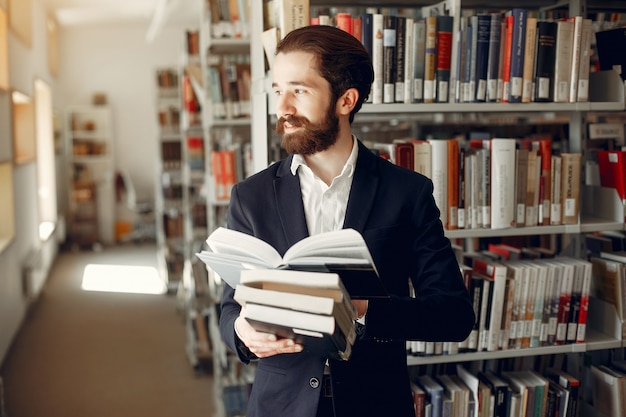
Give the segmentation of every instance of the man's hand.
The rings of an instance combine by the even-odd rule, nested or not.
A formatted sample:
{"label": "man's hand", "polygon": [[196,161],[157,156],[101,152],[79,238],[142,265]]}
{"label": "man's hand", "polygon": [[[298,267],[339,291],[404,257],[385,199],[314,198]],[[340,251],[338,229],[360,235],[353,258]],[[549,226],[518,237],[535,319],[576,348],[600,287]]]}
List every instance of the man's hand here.
{"label": "man's hand", "polygon": [[292,339],[284,338],[277,338],[276,335],[257,331],[245,320],[245,306],[241,311],[240,315],[235,321],[235,330],[238,336],[247,348],[255,355],[259,358],[263,358],[284,353],[297,353],[303,351],[303,346]]}

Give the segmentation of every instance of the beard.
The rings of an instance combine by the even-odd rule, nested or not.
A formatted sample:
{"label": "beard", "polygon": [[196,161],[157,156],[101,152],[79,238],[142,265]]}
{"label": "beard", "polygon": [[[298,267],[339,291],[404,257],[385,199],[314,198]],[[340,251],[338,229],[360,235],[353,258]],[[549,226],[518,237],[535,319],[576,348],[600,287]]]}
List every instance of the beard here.
{"label": "beard", "polygon": [[[339,120],[335,112],[334,106],[329,105],[326,115],[319,123],[312,123],[307,118],[296,116],[280,117],[276,124],[276,132],[282,136],[281,141],[281,146],[289,154],[311,155],[326,150],[337,141],[339,129]],[[292,133],[284,133],[284,123],[289,122],[293,126],[302,128],[300,131]]]}

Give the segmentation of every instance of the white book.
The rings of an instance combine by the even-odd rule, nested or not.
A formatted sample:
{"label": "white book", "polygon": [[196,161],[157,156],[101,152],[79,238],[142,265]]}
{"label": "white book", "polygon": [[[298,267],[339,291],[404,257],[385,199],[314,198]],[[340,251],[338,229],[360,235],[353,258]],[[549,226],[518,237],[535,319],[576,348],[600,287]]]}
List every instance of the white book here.
{"label": "white book", "polygon": [[426,30],[426,24],[424,19],[414,21],[413,26],[413,32],[414,30],[413,39],[414,44],[413,53],[413,69],[412,92],[412,100],[415,102],[422,102],[424,98],[424,85],[425,63],[425,52]]}
{"label": "white book", "polygon": [[570,73],[571,75],[569,95],[569,102],[577,102],[577,93],[578,83],[582,46],[582,32],[583,16],[572,16],[569,20],[573,21],[572,51],[571,66]]}
{"label": "white book", "polygon": [[554,91],[553,89],[554,102],[569,102],[571,72],[571,67],[574,27],[574,22],[570,21],[560,20],[557,23],[556,54],[554,76]]}
{"label": "white book", "polygon": [[[536,268],[537,276],[534,297],[533,323],[531,332],[530,347],[540,347],[541,331],[543,321],[544,305],[544,301],[546,290],[546,284],[548,272],[547,266],[539,262],[532,264],[532,268]],[[547,331],[546,333],[546,341],[547,339]]]}
{"label": "white book", "polygon": [[513,227],[515,224],[515,207],[516,195],[515,191],[516,139],[493,138],[491,144],[491,228],[496,229]]}
{"label": "white book", "polygon": [[[282,257],[271,245],[256,237],[230,229],[220,227],[210,234],[206,241],[209,248],[195,255],[217,273],[233,289],[240,283],[241,271],[253,269],[282,269],[337,273],[342,277],[343,282],[353,298],[369,298],[368,293],[372,296],[378,295],[385,297],[385,292],[366,244],[359,232],[353,229],[344,229],[313,235],[301,240],[289,248]],[[359,272],[343,274],[350,270]]]}
{"label": "white book", "polygon": [[404,63],[404,82],[403,86],[404,90],[403,99],[403,103],[411,103],[413,99],[413,77],[414,55],[415,51],[413,47],[414,43],[413,37],[414,37],[414,18],[407,18],[405,22],[405,46],[406,44]]}
{"label": "white book", "polygon": [[488,323],[485,350],[490,351],[495,351],[499,349],[500,334],[504,311],[504,303],[507,274],[507,267],[504,263],[484,261],[480,259],[475,259],[473,267],[475,272],[487,276],[491,283],[493,291],[490,309],[487,313],[488,317],[487,321]]}
{"label": "white book", "polygon": [[591,19],[583,19],[582,26],[581,42],[580,59],[578,71],[578,78],[577,97],[576,101],[581,102],[588,102],[589,86],[590,59],[592,38],[594,37]]}
{"label": "white book", "polygon": [[381,14],[377,13],[372,15],[372,28],[373,32],[372,41],[372,61],[374,73],[374,78],[372,86],[372,104],[379,104],[383,103],[383,90],[384,70],[383,65],[384,61],[383,56],[383,36],[384,16]]}
{"label": "white book", "polygon": [[428,141],[431,146],[431,153],[432,159],[431,170],[431,179],[433,183],[433,196],[440,211],[440,219],[443,225],[447,224],[447,194],[448,172],[448,140],[443,140],[429,139]]}

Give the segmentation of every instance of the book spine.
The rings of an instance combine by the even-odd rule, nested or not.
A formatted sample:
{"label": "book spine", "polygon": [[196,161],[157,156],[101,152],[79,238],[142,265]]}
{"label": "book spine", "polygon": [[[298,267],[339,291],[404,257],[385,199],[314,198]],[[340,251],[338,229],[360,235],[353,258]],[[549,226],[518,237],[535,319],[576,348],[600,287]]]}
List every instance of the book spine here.
{"label": "book spine", "polygon": [[577,96],[576,101],[581,102],[588,102],[589,84],[590,60],[592,37],[594,36],[593,32],[591,19],[583,19],[582,27],[581,40],[580,63],[578,70],[578,77]]}
{"label": "book spine", "polygon": [[505,23],[505,34],[504,38],[505,42],[504,47],[504,53],[502,67],[502,74],[503,84],[501,101],[506,103],[510,102],[511,90],[511,65],[513,48],[514,16],[508,11],[504,19]]}
{"label": "book spine", "polygon": [[578,224],[579,220],[580,188],[581,154],[577,153],[562,153],[562,188],[561,186],[562,198],[561,202],[562,210],[562,220],[563,224]]}
{"label": "book spine", "polygon": [[582,26],[583,20],[582,16],[575,16],[568,19],[573,22],[572,49],[570,72],[569,95],[569,102],[577,102],[577,93],[581,55],[582,31]]}
{"label": "book spine", "polygon": [[398,103],[404,103],[404,88],[406,52],[406,17],[402,16],[396,16],[396,41],[395,43],[396,47],[395,52],[394,97],[394,101]]}
{"label": "book spine", "polygon": [[413,102],[423,102],[424,98],[424,85],[425,63],[425,53],[426,31],[426,22],[422,19],[421,19],[414,22],[414,34],[413,38],[414,42],[413,53],[413,58],[414,62],[413,69]]}
{"label": "book spine", "polygon": [[497,102],[498,78],[498,71],[500,50],[501,30],[501,25],[502,17],[500,13],[490,13],[489,50],[487,69],[487,102]]}
{"label": "book spine", "polygon": [[410,18],[407,18],[405,28],[405,42],[406,46],[404,64],[404,76],[403,85],[404,89],[403,98],[403,102],[407,104],[411,103],[413,100],[413,67],[415,62],[414,57],[415,50],[414,47],[414,19]]}
{"label": "book spine", "polygon": [[446,228],[450,230],[454,230],[458,229],[458,211],[459,179],[458,175],[459,169],[458,159],[459,157],[459,144],[457,140],[452,139],[447,141],[448,147],[447,153],[448,161],[448,170],[447,175],[448,179],[447,186],[447,211],[448,211]]}
{"label": "book spine", "polygon": [[556,48],[556,52],[554,70],[554,90],[553,92],[554,102],[569,102],[569,89],[571,74],[571,66],[574,26],[573,21],[561,20],[557,22]]}
{"label": "book spine", "polygon": [[513,22],[512,45],[510,71],[510,95],[509,102],[514,103],[520,103],[522,99],[523,73],[524,65],[525,46],[526,36],[526,27],[528,12],[526,9],[518,8],[512,9]]}
{"label": "book spine", "polygon": [[549,102],[553,101],[554,70],[556,53],[556,22],[550,21],[537,21],[537,38],[536,53],[535,76],[534,82],[535,88],[535,101],[540,102]]}
{"label": "book spine", "polygon": [[481,14],[477,16],[477,32],[476,55],[476,81],[475,102],[483,102],[487,101],[487,92],[488,70],[490,50],[490,42],[491,16],[487,14]]}
{"label": "book spine", "polygon": [[592,271],[590,262],[584,261],[583,268],[583,280],[581,294],[580,308],[577,331],[575,343],[584,343],[586,336],[586,329],[588,314],[590,292],[591,290],[591,277]]}
{"label": "book spine", "polygon": [[436,90],[437,102],[449,102],[449,87],[451,72],[452,44],[452,38],[453,16],[437,16],[436,66]]}
{"label": "book spine", "polygon": [[383,43],[383,103],[393,103],[395,100],[395,86],[396,64],[397,20],[397,16],[385,15],[384,18]]}
{"label": "book spine", "polygon": [[384,77],[384,25],[384,16],[381,14],[373,14],[372,23],[372,60],[374,72],[374,79],[372,87],[372,104],[379,104],[383,103]]}
{"label": "book spine", "polygon": [[425,65],[424,88],[424,103],[434,103],[436,96],[436,82],[435,75],[436,71],[437,25],[437,16],[429,16],[426,20],[426,32],[425,55]]}
{"label": "book spine", "polygon": [[494,138],[491,142],[491,228],[493,229],[514,227],[515,223],[515,177],[516,143],[515,139],[506,139]]}
{"label": "book spine", "polygon": [[536,35],[537,19],[534,17],[528,17],[526,23],[526,29],[525,50],[523,70],[522,89],[522,97],[521,102],[526,103],[531,102],[533,98],[533,74],[535,62]]}

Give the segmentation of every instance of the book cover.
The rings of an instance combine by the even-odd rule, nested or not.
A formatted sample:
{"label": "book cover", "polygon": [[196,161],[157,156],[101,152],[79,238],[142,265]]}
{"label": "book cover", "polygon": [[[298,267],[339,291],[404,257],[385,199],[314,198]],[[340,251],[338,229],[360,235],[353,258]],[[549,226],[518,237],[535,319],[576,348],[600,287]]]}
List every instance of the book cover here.
{"label": "book cover", "polygon": [[516,139],[499,138],[495,138],[490,140],[491,152],[491,229],[515,227],[515,203],[516,199],[515,188]]}
{"label": "book cover", "polygon": [[485,346],[485,350],[490,351],[496,351],[499,347],[500,333],[504,308],[505,289],[507,277],[507,266],[502,263],[488,261],[481,259],[474,259],[473,272],[487,277],[493,287],[492,299],[490,309],[486,312],[488,319],[487,338]]}
{"label": "book cover", "polygon": [[558,368],[547,368],[544,374],[551,380],[555,381],[569,392],[567,406],[566,416],[574,416],[578,415],[578,403],[580,380],[579,380],[570,374]]}
{"label": "book cover", "polygon": [[404,85],[405,77],[405,67],[407,47],[406,46],[406,21],[408,19],[404,16],[396,16],[396,24],[395,61],[394,65],[395,69],[394,101],[400,103],[404,103],[404,95],[405,89]]}
{"label": "book cover", "polygon": [[557,23],[553,21],[542,20],[537,21],[537,39],[535,65],[535,76],[534,80],[535,88],[535,101],[540,102],[549,102],[553,101],[555,60],[556,56],[556,43]]}
{"label": "book cover", "polygon": [[396,65],[397,43],[397,16],[391,15],[384,15],[383,22],[383,103],[393,103],[395,100],[395,89],[396,73],[397,69]]}
{"label": "book cover", "polygon": [[509,102],[514,103],[520,103],[522,100],[522,92],[526,34],[526,26],[528,14],[528,10],[523,8],[513,8],[511,12],[513,20],[511,51],[510,78],[510,93]]}
{"label": "book cover", "polygon": [[269,244],[253,236],[233,230],[220,227],[210,234],[206,241],[210,249],[199,252],[195,255],[216,272],[229,285],[234,288],[239,283],[241,271],[248,269],[286,269],[316,272],[333,272],[339,275],[352,298],[375,298],[388,296],[379,277],[368,249],[361,235],[353,229],[344,229],[310,236],[300,241],[287,250],[283,257]]}
{"label": "book cover", "polygon": [[458,161],[459,153],[459,141],[452,139],[447,141],[448,146],[447,155],[448,159],[447,163],[448,167],[447,178],[447,224],[445,225],[448,230],[455,230],[459,228],[458,221],[459,189],[459,178],[458,174],[459,170],[459,165]]}
{"label": "book cover", "polygon": [[403,85],[404,89],[403,98],[403,102],[408,104],[413,102],[413,76],[414,72],[413,67],[415,63],[414,55],[415,51],[414,30],[414,18],[406,18],[405,31],[405,42],[406,46],[405,50],[404,67],[404,76]]}
{"label": "book cover", "polygon": [[493,396],[493,417],[506,417],[507,415],[506,393],[508,389],[508,383],[493,372],[489,371],[479,371],[478,376],[479,380],[489,387]]}
{"label": "book cover", "polygon": [[431,164],[432,174],[431,179],[434,187],[433,194],[436,203],[440,211],[440,219],[444,225],[448,223],[447,205],[448,163],[448,147],[447,140],[439,139],[429,139],[428,141],[431,146],[432,166]]}
{"label": "book cover", "polygon": [[557,20],[556,47],[556,52],[554,70],[554,90],[553,92],[554,102],[569,102],[570,85],[571,77],[571,66],[573,50],[574,22],[567,20]]}
{"label": "book cover", "polygon": [[581,53],[582,45],[582,34],[583,16],[573,16],[568,18],[568,20],[573,22],[572,47],[572,52],[570,74],[569,97],[569,102],[577,102],[577,90],[579,82],[579,75],[580,61],[582,57]]}
{"label": "book cover", "polygon": [[496,102],[498,98],[497,96],[498,86],[498,70],[500,57],[501,29],[502,16],[501,13],[490,13],[490,20],[489,43],[489,51],[487,69],[487,102]]}
{"label": "book cover", "polygon": [[521,102],[526,103],[531,102],[533,98],[533,76],[535,61],[536,35],[537,19],[538,18],[529,16],[526,21],[526,35],[524,51],[523,78],[522,76],[522,98]]}
{"label": "book cover", "polygon": [[575,273],[574,266],[570,263],[563,262],[560,260],[554,260],[562,265],[563,271],[560,293],[559,302],[557,322],[557,330],[556,334],[555,345],[560,345],[565,344],[567,333],[567,329],[569,314],[571,307],[571,298]]}
{"label": "book cover", "polygon": [[526,202],[526,196],[528,172],[528,157],[529,151],[526,149],[516,149],[516,183],[515,187],[516,193],[516,217],[515,219],[517,227],[525,226]]}
{"label": "book cover", "polygon": [[453,16],[440,15],[435,17],[437,21],[436,26],[436,69],[436,102],[449,102],[449,89],[451,72],[452,42]]}
{"label": "book cover", "polygon": [[562,153],[562,184],[561,188],[562,196],[561,204],[562,208],[562,223],[566,225],[569,224],[579,224],[580,190],[581,158],[581,153]]}
{"label": "book cover", "polygon": [[328,353],[329,357],[346,360],[351,356],[351,345],[339,327],[337,322],[333,316],[323,315],[284,309],[266,305],[247,303],[242,315],[256,330],[286,338],[292,338],[297,342],[303,344],[305,348]]}
{"label": "book cover", "polygon": [[279,33],[280,39],[284,38],[286,34],[295,29],[309,25],[310,21],[310,9],[309,0],[274,0],[274,13],[276,17],[276,22]]}
{"label": "book cover", "polygon": [[415,381],[418,385],[422,387],[426,393],[426,396],[431,405],[432,409],[432,416],[442,416],[444,390],[443,386],[436,381],[432,376],[426,374],[417,377]]}
{"label": "book cover", "polygon": [[420,19],[415,21],[414,20],[413,29],[414,33],[413,38],[414,45],[412,49],[413,51],[413,58],[414,62],[413,67],[413,79],[412,83],[413,99],[414,102],[422,102],[424,98],[423,92],[425,68],[425,53],[426,31],[426,23],[424,19]]}
{"label": "book cover", "polygon": [[476,17],[477,28],[476,45],[476,58],[475,62],[476,68],[476,78],[475,102],[483,102],[487,101],[487,87],[489,64],[491,41],[491,37],[492,17],[488,14],[478,14]]}
{"label": "book cover", "polygon": [[626,202],[626,152],[617,150],[614,151],[600,150],[597,153],[597,159],[600,176],[600,186],[614,188],[622,202]]}
{"label": "book cover", "polygon": [[372,86],[372,104],[379,104],[383,103],[384,77],[384,15],[375,12],[372,17],[372,61],[374,73],[374,78]]}
{"label": "book cover", "polygon": [[510,11],[505,14],[504,21],[505,25],[503,58],[502,67],[502,79],[503,84],[501,101],[506,103],[510,102],[511,90],[511,65],[513,50],[514,17]]}
{"label": "book cover", "polygon": [[437,16],[430,16],[426,18],[426,29],[425,52],[425,63],[424,86],[424,103],[431,103],[435,102],[436,94],[436,67],[437,61],[436,57],[437,49]]}
{"label": "book cover", "polygon": [[589,98],[589,77],[591,62],[590,63],[592,38],[594,35],[591,19],[583,19],[582,25],[580,59],[578,71],[577,102],[587,102]]}

